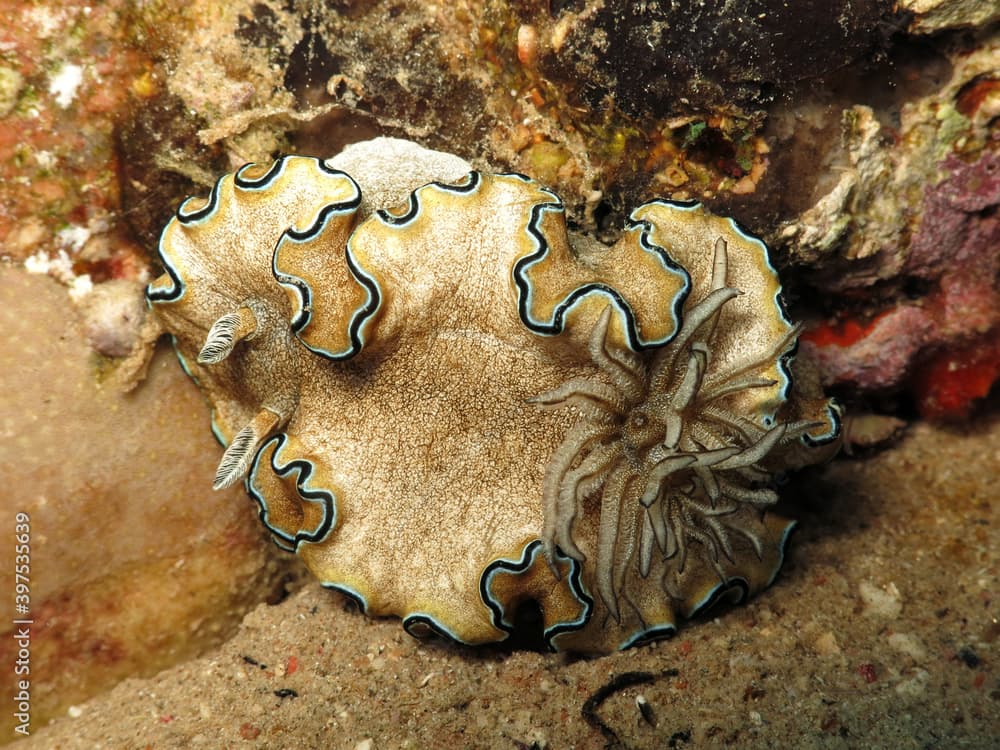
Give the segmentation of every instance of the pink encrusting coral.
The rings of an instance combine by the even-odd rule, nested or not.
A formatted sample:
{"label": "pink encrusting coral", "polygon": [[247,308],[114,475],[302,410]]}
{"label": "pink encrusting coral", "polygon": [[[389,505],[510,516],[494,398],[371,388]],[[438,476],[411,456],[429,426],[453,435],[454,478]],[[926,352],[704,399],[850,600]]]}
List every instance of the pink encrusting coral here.
{"label": "pink encrusting coral", "polygon": [[915,229],[902,274],[934,285],[920,303],[907,301],[885,311],[867,325],[855,324],[860,335],[853,340],[835,336],[827,326],[803,334],[803,348],[818,362],[825,384],[846,384],[869,390],[901,385],[908,380],[914,361],[936,349],[961,347],[1000,325],[1000,290],[996,287],[1000,266],[1000,221],[994,211],[1000,203],[1000,152],[988,150],[976,162],[968,163],[951,153],[940,165],[950,176],[925,190],[921,218]]}
{"label": "pink encrusting coral", "polygon": [[973,334],[986,332],[1000,320],[1000,294],[996,282],[1000,264],[1000,221],[994,211],[1000,204],[1000,148],[984,153],[978,161],[970,164],[951,153],[940,166],[951,174],[948,178],[926,192],[922,219],[912,242],[904,273],[926,279],[938,279],[938,292],[930,295],[931,310],[944,334]]}
{"label": "pink encrusting coral", "polygon": [[934,328],[934,323],[925,310],[913,305],[901,305],[896,308],[882,313],[872,321],[862,324],[850,318],[834,326],[825,322],[804,332],[800,340],[803,351],[814,361],[827,384],[834,385],[846,383],[858,385],[866,389],[880,389],[898,384],[905,374],[913,357],[929,340]]}

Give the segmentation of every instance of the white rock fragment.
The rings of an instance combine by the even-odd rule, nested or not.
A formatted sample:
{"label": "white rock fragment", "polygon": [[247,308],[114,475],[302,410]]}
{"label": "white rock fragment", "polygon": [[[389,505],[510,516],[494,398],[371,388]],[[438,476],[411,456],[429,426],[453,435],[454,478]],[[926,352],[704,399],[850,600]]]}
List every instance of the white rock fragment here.
{"label": "white rock fragment", "polygon": [[91,230],[87,227],[76,225],[70,225],[58,231],[56,235],[56,239],[61,246],[77,253],[91,237]]}
{"label": "white rock fragment", "polygon": [[66,251],[60,250],[54,256],[45,250],[41,250],[25,259],[24,266],[26,272],[40,274],[48,274],[65,284],[70,284],[75,277],[72,267],[72,261]]}
{"label": "white rock fragment", "polygon": [[34,152],[34,157],[37,164],[42,170],[53,170],[57,165],[57,157],[52,152],[45,150],[39,150]]}
{"label": "white rock fragment", "polygon": [[50,79],[48,93],[55,97],[55,102],[60,108],[65,109],[71,105],[76,96],[77,91],[83,80],[83,67],[65,62]]}
{"label": "white rock fragment", "polygon": [[89,295],[93,289],[93,283],[88,273],[73,277],[69,284],[69,296],[74,302],[78,302]]}
{"label": "white rock fragment", "polygon": [[888,638],[888,643],[894,650],[910,657],[916,662],[921,662],[926,656],[926,649],[920,639],[913,634],[907,633],[893,633]]}
{"label": "white rock fragment", "polygon": [[896,685],[895,690],[898,695],[905,697],[913,698],[918,697],[926,692],[926,688],[930,677],[929,673],[925,670],[921,669],[917,669],[913,677]]}
{"label": "white rock fragment", "polygon": [[903,605],[901,595],[895,584],[891,582],[883,588],[867,581],[862,581],[859,585],[859,594],[864,605],[863,614],[888,619],[895,619],[901,614]]}
{"label": "white rock fragment", "polygon": [[64,9],[41,6],[27,10],[25,18],[27,24],[34,27],[35,33],[42,39],[47,39],[52,37],[63,30],[67,20],[67,15]]}
{"label": "white rock fragment", "polygon": [[94,350],[107,357],[125,357],[130,353],[138,340],[146,312],[141,283],[125,280],[111,280],[92,287],[92,292],[80,305],[84,333]]}

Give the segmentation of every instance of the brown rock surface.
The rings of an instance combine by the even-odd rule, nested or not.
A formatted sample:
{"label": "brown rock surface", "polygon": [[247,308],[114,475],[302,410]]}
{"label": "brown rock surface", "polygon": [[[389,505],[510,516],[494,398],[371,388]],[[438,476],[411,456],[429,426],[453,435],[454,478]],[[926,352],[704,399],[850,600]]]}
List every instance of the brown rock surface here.
{"label": "brown rock surface", "polygon": [[[9,631],[13,617],[32,619],[30,673],[33,723],[37,724],[132,674],[151,674],[228,639],[245,611],[271,594],[284,565],[275,563],[243,490],[214,493],[208,487],[221,451],[207,429],[208,415],[199,392],[183,374],[167,347],[157,353],[144,386],[127,395],[99,376],[100,358],[90,350],[65,290],[48,278],[0,267],[0,475],[3,479],[0,526],[4,531],[0,577],[4,634],[0,638],[0,664],[14,665],[18,648]],[[30,517],[30,613],[14,615],[14,526],[18,512]],[[5,702],[15,693],[13,666],[7,666],[0,682]],[[11,738],[12,713],[5,709],[0,720],[0,737]]]}

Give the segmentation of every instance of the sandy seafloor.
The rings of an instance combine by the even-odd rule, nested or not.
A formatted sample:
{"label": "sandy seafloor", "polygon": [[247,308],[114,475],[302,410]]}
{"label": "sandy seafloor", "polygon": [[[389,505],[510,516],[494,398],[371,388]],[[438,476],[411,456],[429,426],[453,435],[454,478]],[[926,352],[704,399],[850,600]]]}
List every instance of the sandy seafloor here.
{"label": "sandy seafloor", "polygon": [[[371,620],[349,609],[342,599],[312,583],[278,605],[258,607],[245,620],[238,634],[214,653],[144,680],[130,679],[14,746],[28,748],[469,748],[735,747],[746,748],[1000,748],[1000,485],[1000,420],[995,397],[989,414],[957,428],[917,424],[893,447],[875,456],[847,458],[797,476],[784,493],[796,500],[784,509],[801,520],[785,569],[773,587],[750,603],[686,625],[673,640],[602,658],[582,659],[523,650],[469,649],[416,641],[393,619]],[[637,671],[644,682],[610,693],[588,720],[582,715],[589,698],[612,678]],[[641,694],[650,709],[646,720],[636,704]]]}

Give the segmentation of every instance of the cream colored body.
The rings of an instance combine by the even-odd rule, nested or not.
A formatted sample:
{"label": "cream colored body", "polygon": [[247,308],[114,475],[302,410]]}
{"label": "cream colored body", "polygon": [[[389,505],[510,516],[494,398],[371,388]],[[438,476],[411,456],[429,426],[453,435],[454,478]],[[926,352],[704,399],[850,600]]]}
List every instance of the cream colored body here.
{"label": "cream colored body", "polygon": [[[729,499],[754,499],[723,514],[735,537],[706,521],[719,544],[703,538],[678,509],[703,507],[695,497],[717,464],[730,477],[759,471],[758,452],[770,463],[802,435],[832,440],[837,416],[823,403],[788,403],[789,375],[780,360],[794,344],[794,331],[776,303],[780,286],[761,243],[697,206],[656,203],[639,208],[620,242],[605,253],[576,254],[569,243],[558,198],[525,177],[473,173],[455,184],[419,187],[406,204],[362,219],[360,191],[352,180],[311,159],[287,157],[271,167],[250,167],[223,179],[208,202],[188,202],[164,232],[160,251],[169,272],[150,286],[149,296],[187,367],[214,406],[217,435],[229,445],[215,484],[225,486],[244,477],[278,543],[299,553],[321,581],[355,596],[370,614],[399,614],[412,632],[435,631],[470,644],[503,639],[519,602],[535,598],[543,610],[547,637],[557,647],[601,652],[670,633],[677,613],[688,615],[733,587],[742,597],[769,584],[780,565],[788,522],[764,514],[762,493],[740,483]],[[656,502],[636,502],[650,476],[664,475],[663,446],[631,444],[628,422],[651,404],[667,404],[677,389],[688,389],[669,450],[682,452],[669,466],[696,465],[695,454],[716,449],[672,496],[665,482]],[[719,390],[736,371],[749,367],[757,382],[714,400],[749,424],[728,449],[731,431],[697,415],[699,388]],[[607,359],[625,362],[641,385],[630,395],[609,396],[617,374]],[[631,485],[615,495],[605,484],[623,476],[627,464]],[[595,419],[602,438],[573,441]],[[588,485],[578,477],[587,460],[596,465]],[[710,322],[684,328],[685,315],[702,315]],[[695,358],[702,371],[680,384]],[[677,375],[654,375],[676,360]],[[722,449],[738,456],[719,464]]]}

